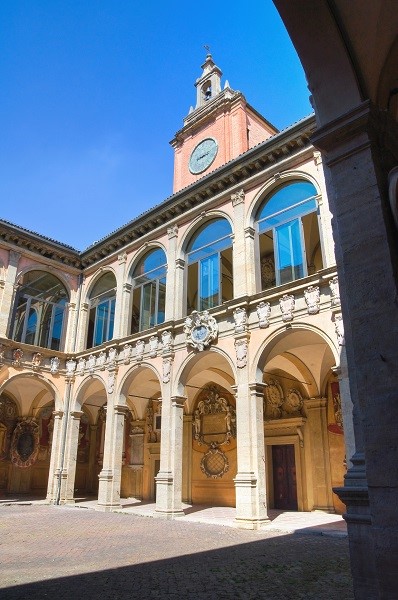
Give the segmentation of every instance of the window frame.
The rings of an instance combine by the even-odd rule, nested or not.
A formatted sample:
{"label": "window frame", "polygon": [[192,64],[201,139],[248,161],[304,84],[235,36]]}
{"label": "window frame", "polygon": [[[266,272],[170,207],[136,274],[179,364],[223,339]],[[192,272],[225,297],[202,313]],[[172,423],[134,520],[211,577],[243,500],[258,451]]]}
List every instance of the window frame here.
{"label": "window frame", "polygon": [[[197,230],[191,237],[187,246],[188,248],[195,243],[196,238],[207,228],[217,221],[223,220],[227,223],[231,230],[229,233],[191,250],[187,250],[186,254],[187,272],[186,308],[188,313],[188,302],[189,268],[196,264],[197,265],[196,284],[197,291],[196,306],[193,310],[201,312],[222,305],[223,301],[223,253],[228,250],[233,248],[233,232],[229,221],[224,217],[216,217],[208,222]],[[211,306],[203,306],[203,301],[208,300],[211,296],[202,297],[203,279],[201,276],[201,269],[204,261],[212,258],[213,256],[217,256],[218,274],[218,296],[217,303]],[[233,253],[232,251],[231,271],[232,299],[233,297]],[[215,245],[219,246],[215,250],[211,251],[207,254],[201,255],[206,249]],[[192,257],[198,253],[198,258],[192,260]],[[226,244],[222,244],[225,240]]]}
{"label": "window frame", "polygon": [[[321,235],[321,229],[319,221],[320,216],[319,211],[319,195],[313,182],[306,180],[295,180],[284,183],[285,184],[274,189],[261,203],[257,213],[258,215],[262,211],[268,202],[272,200],[273,196],[283,189],[296,184],[306,183],[311,185],[314,189],[314,193],[299,201],[291,204],[264,217],[256,219],[256,224],[258,255],[259,258],[258,263],[260,272],[259,279],[259,287],[261,291],[265,291],[274,287],[290,284],[308,276],[307,254],[306,241],[304,231],[303,219],[309,215],[314,214],[317,220],[319,239],[322,255],[322,262],[324,265],[323,247]],[[298,222],[299,230],[299,239],[300,249],[303,271],[302,277],[294,277],[287,282],[281,282],[281,275],[279,251],[280,243],[278,229],[288,224]],[[273,255],[275,270],[275,286],[263,289],[261,277],[261,261],[260,238],[270,232],[272,233],[273,247]],[[288,215],[269,227],[261,230],[261,225],[265,222],[306,204],[313,200],[315,205],[312,209],[309,207],[293,217],[288,218]],[[290,264],[291,273],[293,274],[294,264]]]}

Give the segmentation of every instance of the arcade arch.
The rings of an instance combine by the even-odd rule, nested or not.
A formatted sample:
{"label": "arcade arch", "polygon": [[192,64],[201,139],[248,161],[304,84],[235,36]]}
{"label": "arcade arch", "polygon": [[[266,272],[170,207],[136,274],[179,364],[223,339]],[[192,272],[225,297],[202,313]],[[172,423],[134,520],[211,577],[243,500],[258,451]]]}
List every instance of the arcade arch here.
{"label": "arcade arch", "polygon": [[234,391],[235,374],[229,359],[221,352],[210,350],[188,356],[177,377],[177,388],[180,394],[186,397],[183,428],[182,486],[183,490],[183,501],[199,504],[208,504],[230,506],[236,506],[234,479],[237,473],[236,406]]}
{"label": "arcade arch", "polygon": [[323,510],[343,512],[344,506],[332,491],[333,486],[342,485],[345,472],[345,452],[341,406],[338,380],[332,370],[336,363],[335,351],[319,333],[296,325],[293,330],[281,331],[264,345],[258,358],[257,375],[265,385],[264,392],[264,430],[266,451],[268,507],[285,510]]}

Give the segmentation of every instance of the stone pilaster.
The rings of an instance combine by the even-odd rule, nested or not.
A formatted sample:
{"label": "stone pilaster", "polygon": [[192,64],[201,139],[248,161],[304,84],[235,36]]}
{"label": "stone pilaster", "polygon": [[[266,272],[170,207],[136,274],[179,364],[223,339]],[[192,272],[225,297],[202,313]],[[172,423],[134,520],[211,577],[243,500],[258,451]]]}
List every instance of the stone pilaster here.
{"label": "stone pilaster", "polygon": [[97,437],[98,425],[94,424],[90,424],[89,429],[90,432],[89,453],[88,482],[88,492],[91,493],[96,489],[95,481],[96,473],[96,447]]}
{"label": "stone pilaster", "polygon": [[125,297],[127,294],[125,283],[126,273],[125,273],[127,258],[127,254],[124,252],[118,256],[118,262],[116,274],[116,299],[115,306],[114,329],[112,338],[116,339],[122,337],[129,335],[130,333],[128,321],[129,307],[130,302],[126,306]]}
{"label": "stone pilaster", "polygon": [[165,315],[165,320],[167,321],[179,318],[178,313],[179,304],[176,300],[176,295],[178,292],[177,286],[182,282],[178,281],[176,265],[178,234],[178,225],[173,225],[175,226],[169,227],[167,231],[169,243],[167,257],[168,265],[167,269],[166,290]]}
{"label": "stone pilaster", "polygon": [[[243,360],[241,355],[240,361],[237,349],[238,366],[237,373],[237,385],[233,387],[236,397],[237,441],[237,474],[235,479],[236,501],[236,523],[240,528],[256,529],[268,521],[266,505],[265,449],[264,440],[263,401],[263,393],[264,385],[259,383],[249,383],[248,378],[247,355]],[[236,335],[236,345],[246,344],[248,347],[248,334]]]}
{"label": "stone pilaster", "polygon": [[334,512],[330,466],[329,448],[327,430],[327,398],[312,398],[305,401],[305,407],[307,418],[307,426],[310,433],[310,445],[314,503],[313,510],[323,510],[329,512]]}
{"label": "stone pilaster", "polygon": [[248,270],[247,267],[245,247],[244,221],[245,219],[245,195],[243,190],[241,190],[231,195],[231,199],[234,212],[234,227],[233,250],[233,290],[234,298],[242,297],[247,294],[246,275]]}
{"label": "stone pilaster", "polygon": [[57,492],[59,480],[59,467],[61,459],[62,439],[62,428],[63,418],[66,418],[64,411],[61,410],[53,411],[54,421],[52,441],[50,463],[48,479],[47,493],[46,500],[52,504],[55,503],[57,496]]}
{"label": "stone pilaster", "polygon": [[183,432],[183,408],[186,398],[182,396],[171,396],[170,391],[170,384],[165,384],[163,392],[162,403],[161,441],[160,458],[160,469],[156,479],[156,511],[157,515],[170,519],[184,515],[182,508],[182,454]]}
{"label": "stone pilaster", "polygon": [[[67,306],[64,316],[65,322],[64,321],[65,340],[64,349],[65,353],[74,353],[74,342],[77,324],[77,316],[76,302],[70,301]],[[62,350],[62,344],[61,347]]]}
{"label": "stone pilaster", "polygon": [[80,314],[78,318],[77,332],[76,339],[76,352],[79,352],[85,349],[86,345],[87,330],[88,326],[88,322],[89,302],[82,302],[80,306]]}
{"label": "stone pilaster", "polygon": [[184,502],[190,503],[192,499],[191,497],[192,483],[192,415],[184,415],[183,418],[183,465],[182,488],[182,498]]}
{"label": "stone pilaster", "polygon": [[345,346],[341,347],[340,363],[339,367],[333,368],[333,371],[338,378],[341,402],[344,432],[344,437],[346,452],[346,458],[347,464],[350,468],[352,465],[351,459],[356,451],[355,436],[353,418],[353,404],[351,398],[349,383]]}
{"label": "stone pilaster", "polygon": [[0,315],[0,337],[7,337],[9,324],[10,315],[12,315],[12,309],[15,293],[15,281],[16,283],[18,265],[21,255],[21,254],[10,249],[9,254],[9,262],[5,279],[3,283],[3,288],[0,292],[1,296]]}

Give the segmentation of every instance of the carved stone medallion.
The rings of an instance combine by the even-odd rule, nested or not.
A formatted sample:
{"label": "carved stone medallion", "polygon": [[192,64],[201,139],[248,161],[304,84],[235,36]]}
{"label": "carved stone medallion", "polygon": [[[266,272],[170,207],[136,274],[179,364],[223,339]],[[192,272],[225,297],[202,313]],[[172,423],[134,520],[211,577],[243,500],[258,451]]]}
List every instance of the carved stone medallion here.
{"label": "carved stone medallion", "polygon": [[14,431],[11,446],[11,462],[19,468],[27,468],[36,462],[39,450],[39,425],[34,419],[29,418],[18,423]]}
{"label": "carved stone medallion", "polygon": [[229,463],[227,457],[223,451],[216,446],[212,446],[203,456],[200,465],[202,472],[209,478],[215,479],[220,478],[229,470]]}
{"label": "carved stone medallion", "polygon": [[217,339],[218,331],[218,326],[216,321],[213,317],[209,315],[208,311],[201,312],[193,311],[191,315],[186,318],[184,328],[184,332],[186,336],[186,344],[200,351],[204,350],[207,347],[215,340]]}
{"label": "carved stone medallion", "polygon": [[283,392],[282,388],[278,381],[271,379],[268,383],[265,389],[265,400],[264,413],[267,419],[271,419],[280,418],[282,414],[281,408],[284,401]]}

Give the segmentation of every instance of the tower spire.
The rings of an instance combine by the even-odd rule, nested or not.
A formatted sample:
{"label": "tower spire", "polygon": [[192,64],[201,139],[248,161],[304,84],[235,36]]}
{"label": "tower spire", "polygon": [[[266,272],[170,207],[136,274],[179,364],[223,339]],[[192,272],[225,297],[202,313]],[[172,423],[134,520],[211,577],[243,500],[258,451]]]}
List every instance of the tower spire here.
{"label": "tower spire", "polygon": [[205,45],[204,48],[206,49],[207,53],[205,61],[201,67],[203,72],[201,76],[196,80],[195,85],[197,89],[197,97],[196,108],[203,106],[211,99],[221,92],[221,80],[222,72],[215,64],[212,58],[209,45]]}

